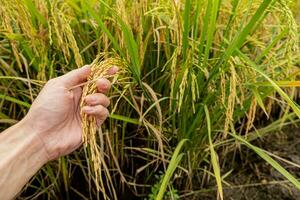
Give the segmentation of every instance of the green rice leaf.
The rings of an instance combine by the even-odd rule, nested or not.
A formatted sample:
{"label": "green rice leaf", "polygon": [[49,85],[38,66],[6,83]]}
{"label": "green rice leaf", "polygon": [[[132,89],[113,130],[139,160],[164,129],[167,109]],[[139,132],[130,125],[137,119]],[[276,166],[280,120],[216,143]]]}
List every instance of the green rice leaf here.
{"label": "green rice leaf", "polygon": [[28,103],[20,100],[13,97],[8,96],[3,94],[0,94],[0,99],[2,99],[18,104],[27,108],[30,108],[31,105]]}
{"label": "green rice leaf", "polygon": [[178,144],[173,154],[170,162],[167,169],[165,174],[163,177],[162,183],[159,190],[158,194],[156,198],[156,200],[162,200],[163,198],[167,187],[175,170],[179,164],[184,154],[183,153],[179,154],[180,152],[180,151],[187,140],[188,139],[182,139]]}
{"label": "green rice leaf", "polygon": [[138,119],[135,119],[128,117],[116,114],[110,114],[109,117],[110,118],[126,122],[138,125],[140,125],[140,123]]}
{"label": "green rice leaf", "polygon": [[240,31],[229,45],[225,52],[224,53],[222,58],[219,63],[219,65],[227,61],[235,50],[235,49],[239,49],[249,34],[253,29],[256,25],[256,24],[261,18],[264,14],[269,5],[271,4],[273,0],[264,0],[259,7],[256,12],[251,19],[247,25]]}
{"label": "green rice leaf", "polygon": [[187,0],[185,1],[184,14],[184,21],[183,19],[184,27],[182,41],[183,48],[182,50],[183,54],[183,58],[186,59],[187,50],[188,44],[188,40],[190,28],[190,18],[189,16],[191,12],[191,0]]}
{"label": "green rice leaf", "polygon": [[236,134],[234,130],[233,124],[231,124],[232,133],[228,133],[233,137],[247,146],[247,147],[251,149],[256,153],[263,159],[267,162],[273,167],[286,178],[298,189],[300,189],[300,182],[292,175],[277,162],[267,154],[261,149],[251,144],[246,140]]}
{"label": "green rice leaf", "polygon": [[218,189],[218,193],[221,199],[222,200],[223,198],[222,180],[220,172],[219,162],[218,161],[218,157],[214,149],[214,147],[211,136],[211,124],[209,112],[207,107],[205,104],[204,108],[206,116],[207,124],[207,130],[209,142],[209,147],[210,151],[211,161],[213,168],[216,181]]}
{"label": "green rice leaf", "polygon": [[300,117],[300,109],[298,105],[291,99],[290,98],[275,82],[260,69],[256,65],[253,61],[252,61],[244,54],[241,51],[237,50],[238,54],[245,60],[250,67],[264,77],[272,86],[278,93],[288,104],[291,107],[298,117],[299,119]]}
{"label": "green rice leaf", "polygon": [[269,117],[267,111],[266,113],[266,109],[265,107],[262,99],[260,93],[259,95],[259,90],[258,92],[257,88],[253,88],[252,91],[252,92],[256,99],[258,104],[264,112],[266,115],[267,116]]}

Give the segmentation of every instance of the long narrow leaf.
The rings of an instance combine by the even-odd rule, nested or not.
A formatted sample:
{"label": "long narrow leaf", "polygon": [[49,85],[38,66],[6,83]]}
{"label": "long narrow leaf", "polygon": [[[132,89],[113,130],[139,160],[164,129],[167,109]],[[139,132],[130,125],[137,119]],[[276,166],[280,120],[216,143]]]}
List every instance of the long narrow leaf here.
{"label": "long narrow leaf", "polygon": [[259,156],[267,162],[273,167],[286,178],[297,188],[300,189],[300,182],[292,175],[277,162],[267,154],[261,149],[251,144],[247,141],[241,137],[236,134],[234,130],[233,126],[231,123],[232,133],[228,133],[237,140],[241,142],[258,154]]}
{"label": "long narrow leaf", "polygon": [[214,149],[214,147],[211,136],[211,125],[209,112],[207,106],[205,105],[204,109],[205,111],[207,123],[207,128],[209,143],[209,147],[210,151],[211,161],[213,168],[215,177],[217,184],[218,189],[218,193],[221,199],[222,200],[223,198],[222,180],[220,172],[220,169],[218,160],[217,155]]}
{"label": "long narrow leaf", "polygon": [[184,139],[180,141],[175,150],[173,154],[170,162],[167,169],[162,181],[162,183],[159,190],[158,194],[156,198],[156,200],[162,200],[164,196],[166,189],[173,174],[175,170],[179,164],[183,156],[183,154],[179,154],[181,149],[186,141],[188,140],[186,139]]}

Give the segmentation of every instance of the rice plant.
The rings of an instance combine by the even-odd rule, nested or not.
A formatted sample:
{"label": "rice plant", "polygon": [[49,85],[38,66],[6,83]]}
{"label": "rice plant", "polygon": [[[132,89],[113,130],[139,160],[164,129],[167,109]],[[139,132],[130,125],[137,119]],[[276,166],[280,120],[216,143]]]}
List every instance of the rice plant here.
{"label": "rice plant", "polygon": [[215,180],[216,195],[223,200],[223,186],[227,172],[222,168],[228,159],[227,154],[234,151],[242,144],[250,148],[277,170],[299,190],[300,184],[296,177],[291,174],[261,149],[250,143],[281,128],[285,125],[298,122],[300,117],[300,109],[296,101],[299,95],[297,88],[299,84],[299,30],[291,9],[292,3],[288,0],[134,0],[1,0],[0,15],[0,114],[1,130],[19,121],[26,113],[32,102],[47,80],[56,77],[74,69],[90,63],[101,54],[103,61],[116,58],[124,67],[125,72],[115,80],[110,95],[111,99],[109,120],[96,132],[90,127],[86,132],[93,132],[93,150],[83,147],[72,154],[47,164],[24,189],[19,199],[45,198],[64,199],[105,199],[152,198],[156,199],[197,198],[196,190],[200,190],[210,187],[211,179]]}

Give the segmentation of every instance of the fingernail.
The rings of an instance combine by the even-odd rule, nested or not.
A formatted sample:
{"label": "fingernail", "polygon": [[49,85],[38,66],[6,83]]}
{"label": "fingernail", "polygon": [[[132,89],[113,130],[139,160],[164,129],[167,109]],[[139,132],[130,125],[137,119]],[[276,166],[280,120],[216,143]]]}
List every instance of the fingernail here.
{"label": "fingernail", "polygon": [[91,70],[90,65],[86,65],[81,68],[85,71],[87,72],[85,73],[89,73],[87,74],[91,73]]}
{"label": "fingernail", "polygon": [[97,119],[96,122],[96,124],[98,128],[102,125],[103,121],[99,119]]}
{"label": "fingernail", "polygon": [[109,88],[107,87],[109,86],[106,79],[100,78],[99,80],[101,87],[105,88]]}
{"label": "fingernail", "polygon": [[109,73],[111,74],[115,74],[118,70],[118,67],[114,65],[109,69]]}
{"label": "fingernail", "polygon": [[85,65],[81,68],[87,69],[90,68],[90,65]]}
{"label": "fingernail", "polygon": [[118,69],[118,67],[114,65],[113,64],[112,69],[117,71]]}

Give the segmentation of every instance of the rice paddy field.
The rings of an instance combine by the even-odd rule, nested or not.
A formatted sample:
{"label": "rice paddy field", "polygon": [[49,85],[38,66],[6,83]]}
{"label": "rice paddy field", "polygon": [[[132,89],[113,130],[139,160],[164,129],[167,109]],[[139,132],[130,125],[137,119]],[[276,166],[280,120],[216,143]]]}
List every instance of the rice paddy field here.
{"label": "rice paddy field", "polygon": [[[159,200],[196,199],[285,199],[276,191],[283,190],[290,195],[287,199],[300,199],[300,159],[295,150],[300,138],[299,76],[300,72],[299,28],[300,20],[299,16],[300,1],[296,0],[88,0],[0,0],[0,131],[16,123],[25,116],[36,96],[47,81],[98,59],[119,65],[120,73],[113,80],[114,84],[109,94],[111,100],[109,119],[96,132],[93,144],[88,143],[71,154],[46,164],[29,182],[16,199],[155,199]],[[260,196],[255,194],[272,185],[276,185],[275,189],[268,191],[278,196]],[[250,192],[245,192],[248,187],[256,188]],[[291,148],[297,157],[291,157]],[[236,195],[235,191],[246,196]]]}

